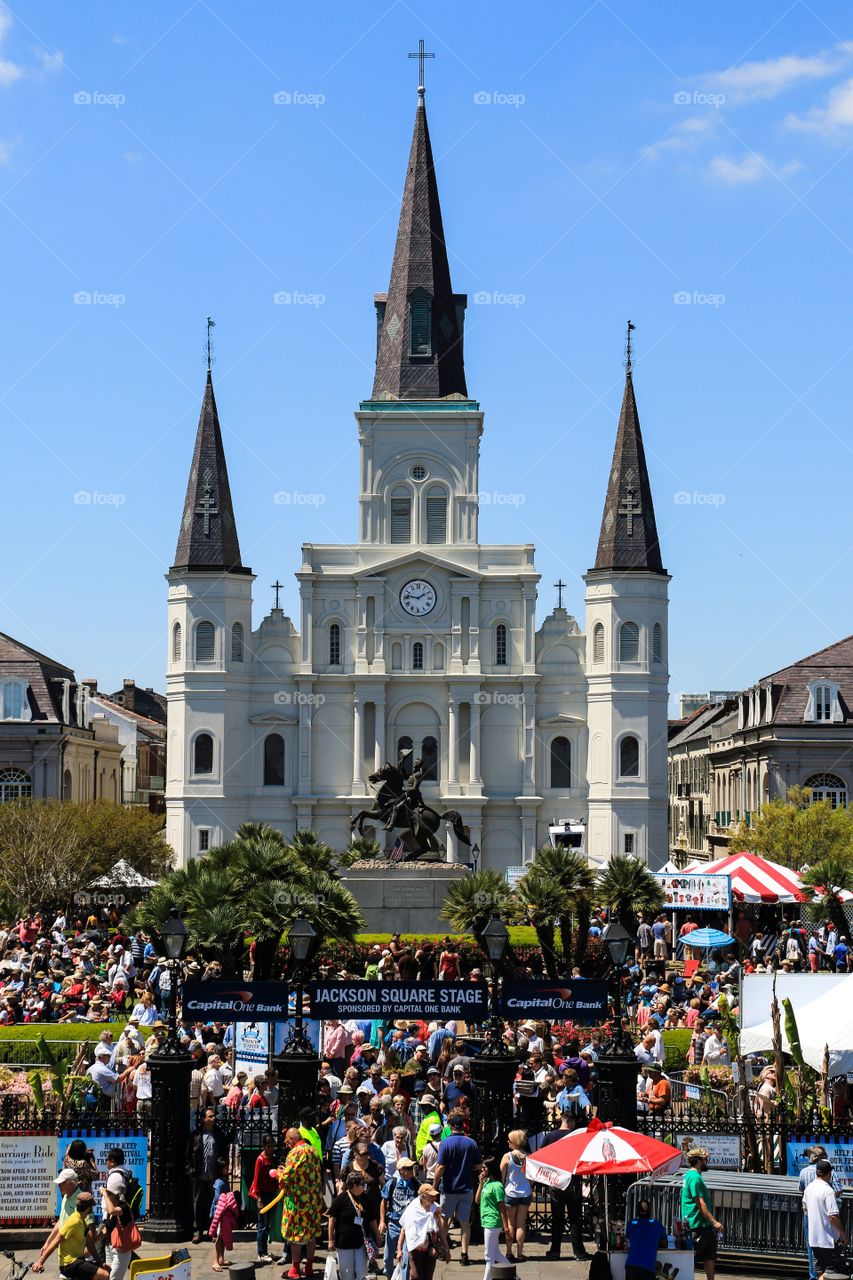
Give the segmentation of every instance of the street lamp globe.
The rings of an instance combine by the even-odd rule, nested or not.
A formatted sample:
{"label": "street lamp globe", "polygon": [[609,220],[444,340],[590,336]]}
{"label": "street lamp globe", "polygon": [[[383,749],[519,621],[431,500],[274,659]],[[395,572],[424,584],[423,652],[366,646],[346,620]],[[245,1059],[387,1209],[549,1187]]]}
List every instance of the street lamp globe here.
{"label": "street lamp globe", "polygon": [[628,956],[629,951],[635,941],[625,928],[617,921],[611,921],[606,927],[602,935],[602,941],[608,951],[612,965],[617,970],[624,966]]}
{"label": "street lamp globe", "polygon": [[296,917],[292,923],[288,932],[288,943],[297,964],[301,966],[311,959],[319,941],[319,937],[309,921],[303,914]]}
{"label": "street lamp globe", "polygon": [[161,930],[161,939],[164,952],[168,960],[177,961],[181,959],[186,947],[189,935],[189,930],[179,915],[177,906],[173,906],[170,910],[169,915]]}
{"label": "street lamp globe", "polygon": [[493,916],[481,933],[481,940],[491,961],[496,964],[505,958],[509,943],[509,934],[505,924],[499,917]]}

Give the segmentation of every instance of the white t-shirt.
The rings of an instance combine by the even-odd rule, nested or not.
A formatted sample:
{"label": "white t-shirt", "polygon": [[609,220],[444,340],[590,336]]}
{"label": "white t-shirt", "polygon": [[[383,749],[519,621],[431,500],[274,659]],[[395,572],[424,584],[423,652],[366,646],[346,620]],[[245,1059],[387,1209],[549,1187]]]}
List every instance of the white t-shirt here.
{"label": "white t-shirt", "polygon": [[225,1089],[222,1077],[218,1069],[211,1066],[206,1073],[204,1077],[204,1086],[213,1097],[215,1099],[219,1099],[225,1091]]}
{"label": "white t-shirt", "polygon": [[807,1217],[808,1244],[813,1248],[833,1248],[838,1240],[838,1233],[829,1221],[829,1216],[837,1216],[839,1212],[838,1202],[832,1186],[822,1178],[816,1177],[807,1187],[803,1196],[803,1207]]}

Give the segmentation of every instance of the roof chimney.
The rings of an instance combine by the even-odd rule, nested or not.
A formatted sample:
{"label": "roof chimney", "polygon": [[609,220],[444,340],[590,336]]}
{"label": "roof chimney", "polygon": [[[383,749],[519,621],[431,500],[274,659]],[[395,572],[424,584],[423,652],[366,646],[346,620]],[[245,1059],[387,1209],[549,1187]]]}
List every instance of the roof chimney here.
{"label": "roof chimney", "polygon": [[135,690],[136,692],[135,680],[126,678],[123,681],[123,706],[128,710],[135,712]]}
{"label": "roof chimney", "polygon": [[82,684],[87,690],[90,696],[97,694],[98,691],[97,686],[97,678],[84,678]]}

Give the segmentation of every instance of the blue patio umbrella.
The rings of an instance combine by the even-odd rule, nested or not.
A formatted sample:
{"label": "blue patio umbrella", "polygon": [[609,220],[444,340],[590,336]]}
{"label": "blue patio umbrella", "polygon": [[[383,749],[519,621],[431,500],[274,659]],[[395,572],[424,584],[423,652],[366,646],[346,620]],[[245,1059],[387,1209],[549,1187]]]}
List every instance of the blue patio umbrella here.
{"label": "blue patio umbrella", "polygon": [[704,949],[715,949],[734,945],[736,941],[734,937],[718,929],[710,927],[704,927],[692,931],[683,938],[684,945],[691,948]]}

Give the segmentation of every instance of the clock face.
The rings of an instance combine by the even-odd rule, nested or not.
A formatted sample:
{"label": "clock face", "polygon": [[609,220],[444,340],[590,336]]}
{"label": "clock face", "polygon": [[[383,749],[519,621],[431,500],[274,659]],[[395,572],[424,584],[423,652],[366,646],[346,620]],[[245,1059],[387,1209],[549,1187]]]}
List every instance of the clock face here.
{"label": "clock face", "polygon": [[429,613],[435,606],[437,597],[435,590],[430,583],[424,580],[416,579],[405,584],[400,593],[400,601],[403,608],[410,615],[420,617]]}

